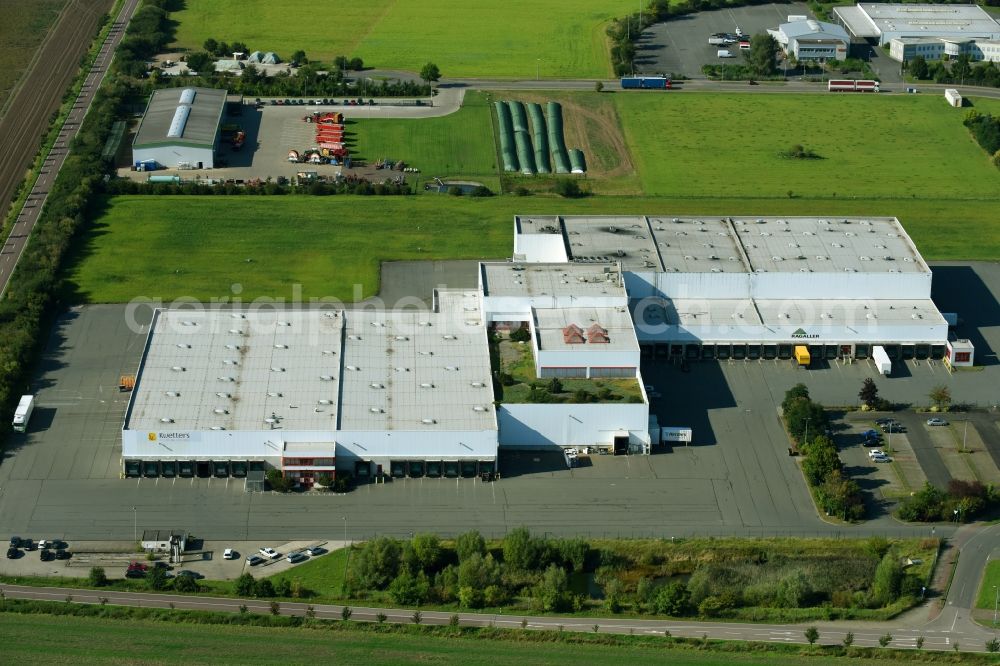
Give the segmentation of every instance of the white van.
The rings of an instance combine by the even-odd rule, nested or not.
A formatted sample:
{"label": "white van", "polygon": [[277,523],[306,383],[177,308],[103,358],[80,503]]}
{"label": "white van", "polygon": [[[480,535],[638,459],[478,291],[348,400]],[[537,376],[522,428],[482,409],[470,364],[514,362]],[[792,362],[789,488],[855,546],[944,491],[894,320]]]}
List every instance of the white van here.
{"label": "white van", "polygon": [[717,58],[733,58],[734,56],[732,52],[728,49],[719,49],[717,52]]}

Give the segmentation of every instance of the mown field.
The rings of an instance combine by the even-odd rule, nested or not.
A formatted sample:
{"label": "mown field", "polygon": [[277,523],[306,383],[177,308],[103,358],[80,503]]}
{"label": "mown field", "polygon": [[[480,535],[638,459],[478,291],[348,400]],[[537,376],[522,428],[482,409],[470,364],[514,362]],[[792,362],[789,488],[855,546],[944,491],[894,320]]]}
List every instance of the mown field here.
{"label": "mown field", "polygon": [[356,284],[363,298],[377,293],[380,260],[505,258],[512,252],[514,214],[793,215],[898,216],[928,260],[995,260],[1000,254],[1000,234],[994,201],[843,199],[759,199],[721,196],[693,199],[595,197],[576,201],[544,196],[476,198],[427,195],[408,197],[199,197],[145,196],[112,198],[80,242],[76,259],[66,271],[75,302],[125,303],[137,296],[164,298],[191,297],[202,300],[232,296],[231,285],[241,283],[244,301],[261,296],[291,298],[293,284],[301,284],[302,298],[327,297],[354,300]]}
{"label": "mown field", "polygon": [[[914,198],[995,199],[1000,195],[1000,173],[962,125],[963,112],[949,107],[936,94],[903,96],[697,94],[693,95],[616,94],[615,101],[645,194],[678,197],[745,197],[854,198]],[[780,154],[797,143],[816,152],[821,159],[789,159]],[[1000,112],[1000,100],[974,100],[977,109]]]}
{"label": "mown field", "polygon": [[328,61],[337,55],[358,56],[375,68],[417,71],[428,61],[434,61],[447,77],[532,78],[537,75],[550,78],[605,77],[611,74],[605,31],[607,21],[637,8],[630,0],[505,0],[484,0],[468,3],[446,0],[407,1],[371,0],[361,3],[318,4],[294,7],[266,0],[186,0],[186,8],[171,15],[178,23],[176,44],[180,48],[199,49],[206,38],[245,42],[251,49],[275,51],[284,58],[301,48],[312,58]]}
{"label": "mown field", "polygon": [[424,182],[435,177],[445,178],[456,177],[482,182],[495,191],[499,183],[489,107],[486,94],[470,92],[465,95],[463,107],[456,113],[438,118],[416,119],[360,119],[348,122],[347,131],[354,133],[355,145],[359,148],[356,157],[372,164],[379,159],[401,160],[421,170],[420,175],[407,177],[420,188]]}
{"label": "mown field", "polygon": [[42,41],[62,9],[67,4],[67,0],[33,0],[29,3],[22,0],[0,0],[0,109],[4,105],[11,91],[32,59],[38,46]]}
{"label": "mown field", "polygon": [[313,664],[327,660],[342,664],[399,664],[422,663],[496,666],[506,664],[520,666],[598,664],[632,663],[686,666],[780,666],[806,663],[818,666],[834,666],[841,663],[859,666],[873,666],[886,660],[860,657],[842,658],[818,656],[805,657],[789,649],[785,652],[744,653],[674,648],[649,640],[621,639],[624,645],[603,645],[558,641],[548,642],[478,637],[474,634],[451,635],[416,628],[381,631],[349,625],[317,629],[233,626],[130,619],[126,620],[39,614],[0,613],[0,632],[4,637],[3,654],[7,663],[49,664],[54,663],[95,664],[119,663],[242,664],[250,663]]}

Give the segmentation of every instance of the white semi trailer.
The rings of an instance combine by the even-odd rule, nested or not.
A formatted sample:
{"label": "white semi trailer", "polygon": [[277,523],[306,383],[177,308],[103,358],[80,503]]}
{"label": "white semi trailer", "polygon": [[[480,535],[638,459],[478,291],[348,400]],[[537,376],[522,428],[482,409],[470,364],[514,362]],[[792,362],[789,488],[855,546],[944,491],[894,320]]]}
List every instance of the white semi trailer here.
{"label": "white semi trailer", "polygon": [[891,362],[883,346],[877,345],[873,347],[872,358],[880,374],[887,376],[891,373]]}
{"label": "white semi trailer", "polygon": [[24,395],[21,398],[15,412],[12,424],[13,429],[18,432],[25,432],[34,408],[34,395]]}

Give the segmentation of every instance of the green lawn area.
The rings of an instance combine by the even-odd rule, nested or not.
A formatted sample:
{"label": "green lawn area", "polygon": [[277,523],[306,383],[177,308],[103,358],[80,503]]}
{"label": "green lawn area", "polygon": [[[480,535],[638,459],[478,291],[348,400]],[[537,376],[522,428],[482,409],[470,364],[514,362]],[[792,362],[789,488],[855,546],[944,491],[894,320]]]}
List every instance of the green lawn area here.
{"label": "green lawn area", "polygon": [[349,121],[347,131],[355,133],[356,144],[360,150],[354,157],[373,163],[379,159],[403,160],[409,165],[419,168],[421,172],[417,178],[409,177],[419,190],[423,182],[434,177],[467,179],[482,182],[496,192],[499,181],[489,105],[484,94],[470,91],[465,97],[463,107],[456,113],[439,118],[417,119],[362,119]]}
{"label": "green lawn area", "polygon": [[[502,387],[502,395],[497,398],[506,403],[530,403],[531,385],[536,382],[547,388],[549,380],[537,378],[531,344],[527,343],[520,344],[505,338],[491,341],[491,357],[495,370],[511,375],[514,384]],[[626,401],[630,398],[640,400],[642,396],[638,381],[634,378],[570,379],[560,379],[563,391],[555,396],[558,401],[572,403],[580,402],[574,394],[578,391],[584,391],[590,396],[586,400],[601,403]],[[607,393],[601,393],[606,388]]]}
{"label": "green lawn area", "polygon": [[290,581],[298,580],[304,588],[312,593],[316,597],[331,599],[342,599],[342,588],[348,563],[349,548],[341,548],[319,557],[313,557],[308,561],[298,565],[286,572],[272,576],[273,581],[284,578]]}
{"label": "green lawn area", "polygon": [[[754,95],[721,93],[717,94],[614,95],[627,139],[645,194],[678,197],[719,196],[757,198],[788,197],[789,191],[802,198],[917,198],[996,199],[1000,196],[1000,173],[962,124],[964,112],[948,107],[938,95],[880,96],[809,94]],[[797,143],[818,153],[822,159],[788,159],[779,154]],[[976,109],[998,112],[1000,101],[975,99]],[[824,203],[813,208],[827,211]]]}
{"label": "green lawn area", "polygon": [[221,197],[137,196],[112,198],[84,238],[67,271],[72,301],[115,303],[141,296],[170,300],[184,296],[204,300],[232,297],[232,284],[241,284],[244,303],[259,296],[292,298],[292,285],[301,284],[301,298],[328,297],[354,301],[356,284],[363,298],[377,293],[380,260],[505,258],[512,252],[512,221],[515,214],[790,215],[897,215],[928,260],[995,260],[1000,254],[1000,238],[995,201],[955,201],[948,199],[764,199],[719,197],[690,199],[608,197],[568,200],[545,196],[478,199],[437,196],[395,197]]}
{"label": "green lawn area", "polygon": [[631,0],[483,0],[467,3],[445,0],[403,1],[395,0],[369,0],[357,3],[320,4],[296,7],[268,0],[186,0],[186,8],[171,15],[178,23],[176,46],[198,50],[207,37],[229,42],[244,41],[253,50],[274,51],[284,58],[301,48],[312,58],[327,61],[338,55],[361,56],[369,67],[418,71],[428,60],[436,63],[446,77],[533,78],[537,75],[550,78],[610,77],[611,73],[605,29],[608,21],[638,8]]}
{"label": "green lawn area", "polygon": [[4,637],[4,658],[7,663],[49,664],[54,663],[95,664],[119,663],[242,664],[251,663],[313,664],[327,659],[339,664],[401,664],[422,663],[496,666],[508,663],[514,666],[599,664],[632,663],[686,666],[751,666],[807,664],[830,666],[842,663],[863,666],[885,663],[880,659],[805,656],[782,646],[782,652],[743,653],[669,647],[664,641],[622,638],[623,645],[600,645],[562,641],[548,642],[479,637],[468,633],[458,636],[417,628],[381,631],[352,624],[310,628],[273,628],[128,619],[108,619],[40,614],[0,613],[0,632]]}
{"label": "green lawn area", "polygon": [[980,588],[976,606],[983,609],[993,609],[996,602],[996,593],[994,586],[1000,588],[1000,560],[992,560],[987,563]]}

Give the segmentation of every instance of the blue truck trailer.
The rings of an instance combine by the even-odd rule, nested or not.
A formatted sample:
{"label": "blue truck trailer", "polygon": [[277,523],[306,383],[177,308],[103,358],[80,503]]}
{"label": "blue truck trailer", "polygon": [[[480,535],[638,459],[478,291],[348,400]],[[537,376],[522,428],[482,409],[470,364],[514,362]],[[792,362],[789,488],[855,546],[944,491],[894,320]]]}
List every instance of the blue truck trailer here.
{"label": "blue truck trailer", "polygon": [[655,89],[664,90],[672,88],[672,83],[670,77],[660,76],[635,76],[631,77],[622,77],[620,81],[622,89]]}

